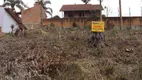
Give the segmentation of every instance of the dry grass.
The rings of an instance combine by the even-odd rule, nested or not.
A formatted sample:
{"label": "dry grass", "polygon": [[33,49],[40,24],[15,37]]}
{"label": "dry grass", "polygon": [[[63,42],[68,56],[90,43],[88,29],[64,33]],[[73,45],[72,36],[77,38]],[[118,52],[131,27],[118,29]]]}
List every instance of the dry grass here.
{"label": "dry grass", "polygon": [[142,45],[142,36],[142,32],[140,31],[135,31],[131,30],[127,31],[118,31],[114,30],[106,31],[105,34],[105,45],[102,46],[97,48],[88,46],[88,37],[90,33],[90,30],[85,28],[58,28],[53,27],[46,29],[42,30],[40,29],[27,31],[25,36],[21,37],[16,37],[9,35],[4,35],[6,36],[0,38],[0,79],[3,80],[140,80],[142,79],[141,74],[142,76],[142,64],[140,63],[142,59],[142,49],[141,51]]}

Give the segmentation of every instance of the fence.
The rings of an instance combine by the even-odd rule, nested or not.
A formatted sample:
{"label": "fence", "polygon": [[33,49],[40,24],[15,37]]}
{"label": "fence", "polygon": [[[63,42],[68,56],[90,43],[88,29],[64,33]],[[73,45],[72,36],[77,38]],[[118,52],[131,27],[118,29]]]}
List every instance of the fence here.
{"label": "fence", "polygon": [[[80,27],[82,26],[87,26],[85,27],[90,26],[91,26],[91,22],[94,21],[96,21],[96,19],[92,18],[87,19],[89,18],[53,18],[51,19],[44,19],[43,22],[43,26],[49,26],[53,25],[59,27],[63,26],[64,27],[80,26]],[[123,17],[123,28],[129,28],[127,27],[134,29],[140,29],[142,25],[142,17]],[[109,29],[115,27],[117,29],[119,29],[120,23],[120,18],[118,17],[107,17],[102,19],[104,20],[102,21],[105,21],[105,27]],[[29,24],[24,24],[29,28],[31,29],[39,26],[39,24],[33,24],[35,23],[31,24],[33,23]]]}

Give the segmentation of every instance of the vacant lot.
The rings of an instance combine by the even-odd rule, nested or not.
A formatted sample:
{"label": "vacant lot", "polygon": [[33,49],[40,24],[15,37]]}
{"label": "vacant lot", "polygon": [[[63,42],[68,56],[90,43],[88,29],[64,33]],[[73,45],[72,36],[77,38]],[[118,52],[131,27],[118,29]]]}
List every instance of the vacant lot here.
{"label": "vacant lot", "polygon": [[7,34],[0,38],[0,79],[3,80],[142,80],[142,31],[127,30],[123,31],[113,30],[109,30],[105,32],[105,40],[104,45],[97,47],[92,47],[88,45],[88,38],[90,34],[90,30],[87,28],[58,28],[53,27],[46,29],[42,30],[42,29],[31,30],[27,31],[25,36],[17,37],[10,35],[12,34]]}

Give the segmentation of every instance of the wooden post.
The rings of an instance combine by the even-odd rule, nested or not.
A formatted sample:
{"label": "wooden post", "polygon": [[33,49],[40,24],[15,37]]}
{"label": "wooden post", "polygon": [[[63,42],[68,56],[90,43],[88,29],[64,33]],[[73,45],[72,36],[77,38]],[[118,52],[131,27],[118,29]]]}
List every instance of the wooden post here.
{"label": "wooden post", "polygon": [[[104,41],[104,33],[102,32],[92,32],[91,37],[91,41],[92,43],[90,44],[94,44],[92,45],[96,47]],[[102,22],[102,0],[100,0],[100,8],[101,6],[100,11],[100,22]]]}
{"label": "wooden post", "polygon": [[[102,9],[100,9],[100,21],[102,21]],[[102,8],[102,0],[100,0],[100,5]]]}
{"label": "wooden post", "polygon": [[122,29],[123,25],[122,12],[121,4],[121,0],[119,0],[119,8],[120,20],[120,31]]}
{"label": "wooden post", "polygon": [[[102,47],[102,43],[104,42],[104,32],[101,32],[99,31],[97,32],[97,31],[92,31],[90,37],[89,37],[89,47],[91,45],[91,46],[98,47],[101,44]],[[102,23],[102,0],[100,0],[100,6],[101,6],[101,8],[100,8],[100,22],[99,23],[101,22]],[[99,26],[100,29],[102,27],[102,24],[100,28],[100,25]],[[104,26],[103,26],[104,27]]]}
{"label": "wooden post", "polygon": [[131,29],[131,10],[129,6],[129,20],[130,18],[129,22],[130,24],[129,25]]}
{"label": "wooden post", "polygon": [[97,21],[93,22],[92,23],[92,30],[90,31],[92,31],[90,36],[89,39],[89,46],[92,46],[97,47],[101,44],[102,45],[104,41],[104,22],[100,21],[96,22]]}
{"label": "wooden post", "polygon": [[0,25],[0,34],[2,31],[1,29],[2,29]]}
{"label": "wooden post", "polygon": [[43,23],[43,17],[42,12],[43,14],[42,10],[42,6],[40,2],[40,27],[42,27]]}

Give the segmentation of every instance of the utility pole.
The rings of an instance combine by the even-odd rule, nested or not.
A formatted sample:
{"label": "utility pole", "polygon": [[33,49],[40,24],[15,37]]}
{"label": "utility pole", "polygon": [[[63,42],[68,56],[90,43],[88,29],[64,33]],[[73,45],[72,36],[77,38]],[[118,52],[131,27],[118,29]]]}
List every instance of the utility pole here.
{"label": "utility pole", "polygon": [[141,1],[141,18],[142,16],[142,0]]}
{"label": "utility pole", "polygon": [[109,29],[108,22],[107,18],[108,20],[108,13],[109,15],[108,8],[109,7],[105,6],[106,11],[106,15],[105,24]]}
{"label": "utility pole", "polygon": [[[89,41],[89,45],[91,45],[95,47],[97,47],[101,45],[102,46],[104,42],[104,32],[102,31],[103,32],[97,31],[92,31],[92,32],[89,38],[90,40]],[[102,19],[102,0],[98,0],[100,1],[100,8],[101,6],[100,11],[100,21],[97,22],[96,23],[100,22],[98,23],[101,24],[99,23],[104,24],[102,21],[101,23]],[[102,27],[104,27],[103,25]],[[93,23],[93,22],[92,21],[92,23]]]}
{"label": "utility pole", "polygon": [[140,2],[140,12],[141,16],[140,21],[140,26],[142,26],[142,0]]}
{"label": "utility pole", "polygon": [[119,8],[120,20],[120,31],[122,29],[123,25],[122,13],[121,0],[119,0]]}
{"label": "utility pole", "polygon": [[[100,21],[102,21],[102,9],[100,9]],[[102,0],[100,0],[100,5],[102,8]]]}
{"label": "utility pole", "polygon": [[142,16],[142,5],[141,7],[141,18]]}
{"label": "utility pole", "polygon": [[129,6],[129,15],[131,18],[131,8]]}
{"label": "utility pole", "polygon": [[131,26],[131,8],[129,6],[129,14],[130,24],[130,28]]}

